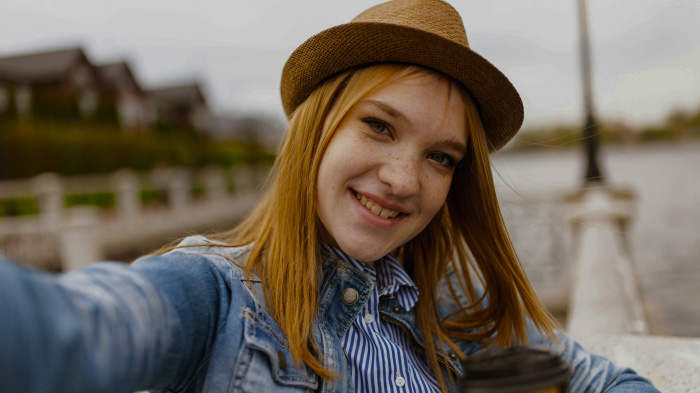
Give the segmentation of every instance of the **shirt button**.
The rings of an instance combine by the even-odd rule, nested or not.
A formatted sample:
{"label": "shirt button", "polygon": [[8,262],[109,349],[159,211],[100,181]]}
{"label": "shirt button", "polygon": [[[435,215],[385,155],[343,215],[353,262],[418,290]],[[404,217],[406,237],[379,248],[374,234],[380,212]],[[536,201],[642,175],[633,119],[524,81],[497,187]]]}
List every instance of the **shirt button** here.
{"label": "shirt button", "polygon": [[404,386],[406,382],[404,378],[400,376],[396,378],[395,382],[396,386],[401,387],[403,387]]}
{"label": "shirt button", "polygon": [[366,314],[364,317],[364,322],[368,324],[370,324],[374,322],[374,318],[373,315],[369,314]]}
{"label": "shirt button", "polygon": [[342,298],[343,302],[347,305],[351,306],[355,304],[356,304],[359,299],[359,295],[357,291],[353,288],[348,288],[343,291]]}

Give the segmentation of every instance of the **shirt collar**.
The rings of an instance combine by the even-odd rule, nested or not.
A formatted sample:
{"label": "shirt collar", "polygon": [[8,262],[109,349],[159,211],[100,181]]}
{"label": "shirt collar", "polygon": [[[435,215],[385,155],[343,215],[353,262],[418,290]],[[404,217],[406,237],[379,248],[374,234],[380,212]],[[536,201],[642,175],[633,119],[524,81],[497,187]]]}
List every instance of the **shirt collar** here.
{"label": "shirt collar", "polygon": [[375,283],[379,296],[387,295],[396,296],[399,303],[405,311],[409,311],[416,303],[418,299],[419,293],[418,289],[400,263],[391,252],[375,262],[374,266],[359,261],[349,256],[342,251],[326,244],[323,245],[335,256],[364,274]]}

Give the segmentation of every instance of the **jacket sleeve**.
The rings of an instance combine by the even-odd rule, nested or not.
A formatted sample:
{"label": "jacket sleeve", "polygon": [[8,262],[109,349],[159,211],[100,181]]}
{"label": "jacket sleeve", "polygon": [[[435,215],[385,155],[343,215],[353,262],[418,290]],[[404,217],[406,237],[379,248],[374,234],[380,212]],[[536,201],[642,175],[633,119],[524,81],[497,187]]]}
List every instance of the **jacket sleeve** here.
{"label": "jacket sleeve", "polygon": [[[553,341],[539,333],[532,321],[528,318],[527,334],[530,345],[547,347],[556,350],[574,373],[568,382],[570,393],[598,393],[602,392],[617,393],[653,393],[658,391],[648,380],[638,375],[631,369],[616,366],[607,358],[589,353],[567,334],[556,330],[557,340]],[[458,290],[456,300],[447,290],[446,282],[438,287],[439,309],[440,315],[446,315],[458,308],[460,303],[464,305],[470,304],[464,293]],[[467,356],[482,350],[472,342],[459,341],[457,345]],[[460,287],[454,270],[449,270],[445,279],[452,281],[452,286],[457,289]],[[488,300],[484,299],[484,306]],[[480,292],[476,295],[480,295],[484,292]]]}
{"label": "jacket sleeve", "polygon": [[156,388],[179,390],[184,387],[207,358],[220,321],[219,311],[228,300],[225,280],[211,262],[202,256],[175,252],[163,256],[149,257],[131,266],[117,263],[100,263],[69,273],[56,276],[19,267],[6,261],[0,262],[0,379],[3,391],[20,392],[132,392],[139,389]]}
{"label": "jacket sleeve", "polygon": [[657,389],[646,379],[640,376],[629,368],[618,367],[605,357],[589,353],[576,342],[566,333],[557,330],[558,342],[550,340],[539,333],[531,322],[528,336],[531,345],[549,347],[559,352],[563,360],[568,363],[573,373],[568,383],[569,388],[571,393],[596,393],[600,392],[615,393],[658,393]]}

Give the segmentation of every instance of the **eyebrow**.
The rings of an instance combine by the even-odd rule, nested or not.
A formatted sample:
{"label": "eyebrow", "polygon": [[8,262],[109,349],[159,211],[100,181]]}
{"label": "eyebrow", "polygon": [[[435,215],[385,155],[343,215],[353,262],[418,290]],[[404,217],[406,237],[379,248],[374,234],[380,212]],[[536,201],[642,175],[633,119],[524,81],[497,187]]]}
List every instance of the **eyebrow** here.
{"label": "eyebrow", "polygon": [[462,153],[466,153],[466,148],[467,148],[466,144],[452,140],[448,140],[441,142],[437,143],[437,145],[442,145],[459,152]]}
{"label": "eyebrow", "polygon": [[391,116],[397,119],[400,119],[408,123],[412,123],[411,122],[408,117],[402,112],[396,109],[390,105],[380,101],[368,99],[369,100],[364,100],[364,102],[372,105],[382,110]]}

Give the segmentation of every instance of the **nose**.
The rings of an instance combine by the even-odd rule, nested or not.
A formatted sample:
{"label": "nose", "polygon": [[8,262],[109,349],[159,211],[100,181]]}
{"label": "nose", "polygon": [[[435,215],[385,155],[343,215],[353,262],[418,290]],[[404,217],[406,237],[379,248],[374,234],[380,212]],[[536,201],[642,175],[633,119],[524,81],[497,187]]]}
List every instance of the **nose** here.
{"label": "nose", "polygon": [[389,186],[392,194],[396,197],[403,198],[409,197],[418,193],[420,189],[420,164],[406,153],[400,156],[388,156],[386,160],[379,169],[378,173],[378,177],[381,182]]}

